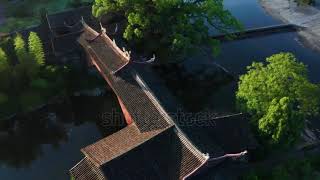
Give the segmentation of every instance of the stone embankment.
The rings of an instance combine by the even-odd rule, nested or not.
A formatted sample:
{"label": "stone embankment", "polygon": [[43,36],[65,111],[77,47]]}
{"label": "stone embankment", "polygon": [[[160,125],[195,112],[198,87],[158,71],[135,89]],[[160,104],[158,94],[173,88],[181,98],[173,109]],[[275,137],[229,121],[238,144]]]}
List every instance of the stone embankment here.
{"label": "stone embankment", "polygon": [[298,33],[302,38],[305,43],[313,49],[320,50],[320,10],[314,7],[306,5],[302,6],[298,6],[294,1],[290,0],[260,0],[261,4],[266,10],[269,13],[274,17],[282,20],[283,22],[292,24],[303,27]]}

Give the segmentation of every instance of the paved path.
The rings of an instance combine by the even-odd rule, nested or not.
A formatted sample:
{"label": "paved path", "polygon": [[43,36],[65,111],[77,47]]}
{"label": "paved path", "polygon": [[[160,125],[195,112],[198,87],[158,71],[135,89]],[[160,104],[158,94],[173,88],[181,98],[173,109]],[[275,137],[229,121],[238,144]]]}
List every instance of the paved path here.
{"label": "paved path", "polygon": [[287,0],[260,0],[261,4],[266,10],[268,12],[273,16],[287,23],[294,24],[299,26],[306,27],[305,29],[300,31],[299,33],[303,38],[306,43],[314,49],[320,50],[320,10],[315,8],[311,6],[302,6],[298,7],[294,2]]}

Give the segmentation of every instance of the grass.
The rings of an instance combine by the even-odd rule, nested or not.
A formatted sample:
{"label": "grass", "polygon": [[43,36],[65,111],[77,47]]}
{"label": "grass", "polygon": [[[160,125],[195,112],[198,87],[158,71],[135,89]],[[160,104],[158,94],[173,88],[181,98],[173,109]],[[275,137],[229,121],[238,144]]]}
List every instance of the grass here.
{"label": "grass", "polygon": [[[4,24],[0,26],[0,32],[6,33],[22,29],[39,24],[40,22],[40,11],[44,9],[49,13],[53,13],[61,11],[69,7],[69,5],[72,0],[40,0],[42,1],[36,0],[27,0],[16,2],[11,2],[7,0],[0,0],[0,4],[5,7],[5,14],[6,20]],[[82,2],[90,2],[90,0],[82,0]]]}

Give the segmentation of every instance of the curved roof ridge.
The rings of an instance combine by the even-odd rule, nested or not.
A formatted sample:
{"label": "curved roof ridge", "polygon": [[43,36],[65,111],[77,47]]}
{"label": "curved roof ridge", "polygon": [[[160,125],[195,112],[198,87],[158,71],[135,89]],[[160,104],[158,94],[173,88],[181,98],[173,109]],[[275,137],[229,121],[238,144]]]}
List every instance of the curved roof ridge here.
{"label": "curved roof ridge", "polygon": [[194,152],[197,154],[202,154],[203,156],[203,158],[209,158],[209,155],[205,154],[198,149],[196,145],[192,143],[192,142],[188,137],[178,126],[172,119],[163,107],[160,102],[157,98],[153,93],[152,91],[144,81],[142,77],[135,71],[132,72],[134,72],[133,76],[136,76],[135,79],[138,83],[144,90],[149,99],[153,102],[161,114],[164,116],[168,123],[174,125],[176,130],[175,131],[179,138],[183,140],[184,143],[185,141],[188,145],[187,147],[191,148],[193,152]]}

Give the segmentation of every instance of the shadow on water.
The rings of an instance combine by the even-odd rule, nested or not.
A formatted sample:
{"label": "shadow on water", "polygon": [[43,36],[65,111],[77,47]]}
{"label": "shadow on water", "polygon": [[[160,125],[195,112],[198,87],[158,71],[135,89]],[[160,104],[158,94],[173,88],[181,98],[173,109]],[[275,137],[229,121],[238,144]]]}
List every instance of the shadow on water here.
{"label": "shadow on water", "polygon": [[[124,121],[116,99],[112,94],[108,94],[102,97],[72,97],[70,103],[55,105],[51,105],[43,109],[39,112],[34,113],[27,117],[20,117],[10,121],[15,123],[7,123],[1,128],[0,135],[0,179],[11,180],[21,179],[30,180],[38,179],[57,180],[65,180],[69,179],[68,170],[82,158],[80,149],[95,142],[100,139],[117,131],[124,127]],[[114,119],[104,117],[104,113],[115,113]]]}

